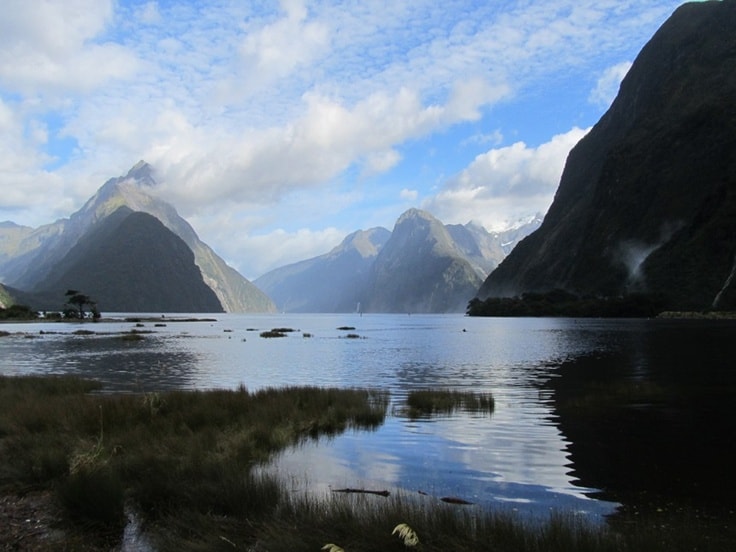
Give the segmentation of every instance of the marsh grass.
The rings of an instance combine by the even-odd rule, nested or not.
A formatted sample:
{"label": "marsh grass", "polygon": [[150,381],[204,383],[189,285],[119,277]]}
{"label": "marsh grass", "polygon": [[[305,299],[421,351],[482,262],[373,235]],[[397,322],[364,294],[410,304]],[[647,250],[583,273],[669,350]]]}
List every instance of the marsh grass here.
{"label": "marsh grass", "polygon": [[[323,497],[295,493],[283,480],[256,469],[285,446],[352,428],[374,429],[383,423],[389,399],[386,393],[354,389],[293,388],[267,389],[252,393],[245,389],[115,395],[89,394],[100,389],[96,383],[68,377],[0,377],[0,492],[7,493],[52,489],[67,516],[68,543],[100,542],[99,550],[113,549],[108,536],[120,542],[125,509],[134,509],[156,551],[264,550],[296,552],[319,549],[331,542],[349,552],[408,549],[393,530],[402,524],[408,525],[420,540],[412,549],[426,551],[455,550],[532,552],[726,550],[733,541],[733,530],[720,537],[704,533],[702,524],[691,515],[668,520],[663,513],[625,518],[609,525],[593,526],[573,515],[553,515],[548,521],[531,523],[510,514],[487,511],[475,506],[454,506],[427,495],[394,493],[388,498],[365,494],[331,493]],[[489,396],[477,403],[490,412]]]}
{"label": "marsh grass", "polygon": [[[6,491],[28,488],[53,489],[69,520],[75,523],[121,527],[125,503],[133,504],[145,521],[158,529],[180,515],[197,519],[206,526],[208,516],[264,518],[283,500],[283,487],[272,477],[253,474],[253,467],[266,461],[276,452],[304,440],[337,433],[349,428],[375,428],[384,422],[389,398],[386,393],[368,390],[297,387],[266,389],[251,394],[247,389],[116,395],[89,394],[98,385],[71,377],[0,377],[0,487]],[[165,527],[158,537],[169,533]]]}
{"label": "marsh grass", "polygon": [[[364,495],[334,495],[327,499],[303,498],[285,503],[275,513],[274,517],[259,532],[259,549],[277,552],[319,550],[328,542],[351,552],[418,550],[427,551],[467,550],[478,551],[565,551],[600,550],[605,551],[624,550],[617,536],[605,529],[595,527],[574,516],[553,516],[548,523],[529,524],[510,513],[483,512],[478,509],[462,509],[444,504],[430,498],[399,494],[386,499]],[[406,547],[407,528],[418,538],[418,543]]]}
{"label": "marsh grass", "polygon": [[436,415],[448,415],[458,410],[470,413],[484,413],[491,414],[496,406],[493,396],[489,393],[480,393],[468,391],[462,391],[443,389],[421,389],[410,391],[407,397],[407,413],[409,417],[418,417]]}

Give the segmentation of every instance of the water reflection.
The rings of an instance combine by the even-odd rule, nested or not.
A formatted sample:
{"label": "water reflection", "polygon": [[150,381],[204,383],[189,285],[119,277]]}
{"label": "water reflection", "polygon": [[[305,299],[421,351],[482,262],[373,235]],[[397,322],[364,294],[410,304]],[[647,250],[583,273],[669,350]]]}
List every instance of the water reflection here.
{"label": "water reflection", "polygon": [[[725,500],[726,488],[733,488],[732,459],[725,446],[735,440],[733,405],[735,344],[732,324],[700,324],[659,321],[546,319],[481,319],[452,316],[348,315],[219,315],[214,322],[170,323],[160,328],[146,323],[144,340],[127,342],[116,335],[136,327],[124,322],[90,326],[102,335],[74,336],[75,325],[4,325],[13,335],[0,339],[0,373],[72,373],[101,380],[108,391],[139,391],[246,386],[252,390],[271,386],[306,385],[379,388],[390,392],[395,407],[383,426],[372,432],[352,432],[286,451],[271,468],[320,492],[346,487],[387,488],[425,497],[458,496],[485,508],[511,508],[530,516],[546,514],[552,507],[588,513],[594,519],[608,514],[643,490],[671,496],[683,488],[688,499],[701,500],[704,488],[715,489],[716,498]],[[400,411],[410,390],[431,387],[492,393],[496,403],[493,416],[463,413],[432,419],[410,419]],[[636,404],[623,408],[613,406],[601,416],[574,416],[562,403],[585,395],[591,383],[645,382],[650,380],[667,390],[669,398],[660,404]],[[285,326],[300,330],[280,339],[260,339],[259,331]],[[341,326],[352,326],[361,339],[345,339]],[[50,327],[59,334],[39,334]]]}
{"label": "water reflection", "polygon": [[5,337],[0,344],[3,354],[3,374],[71,374],[100,381],[105,391],[116,392],[138,392],[179,388],[190,388],[193,380],[192,374],[196,372],[201,359],[195,352],[168,347],[158,336],[147,335],[138,340],[130,340],[127,335],[107,332],[90,335],[77,335],[68,332],[31,334],[27,333]]}
{"label": "water reflection", "polygon": [[[493,417],[463,413],[439,419],[412,420],[398,413],[392,416],[375,432],[352,432],[315,444],[307,444],[282,456],[272,469],[310,481],[315,489],[374,486],[433,496],[459,496],[484,508],[507,506],[530,514],[547,513],[552,506],[606,514],[616,505],[587,499],[592,490],[576,485],[569,473],[568,444],[553,422],[553,403],[544,383],[553,376],[552,367],[568,356],[594,348],[598,333],[565,320],[516,320],[471,319],[457,316],[379,316],[331,315],[245,316],[223,315],[214,323],[180,323],[154,328],[139,342],[127,342],[111,337],[76,337],[69,334],[24,341],[20,338],[0,341],[5,353],[0,368],[12,372],[73,373],[100,379],[109,390],[135,391],[168,388],[233,387],[242,383],[252,390],[270,386],[305,385],[376,387],[390,391],[395,404],[402,404],[411,389],[437,387],[492,393],[496,402]],[[258,338],[259,330],[288,326],[313,335],[306,339],[298,331],[278,340]],[[345,339],[341,326],[352,326],[362,339]],[[132,324],[107,325],[105,331],[130,331]]]}
{"label": "water reflection", "polygon": [[736,458],[731,450],[736,440],[736,419],[733,414],[733,402],[736,391],[734,324],[729,322],[707,322],[661,321],[655,324],[633,324],[630,331],[619,334],[620,345],[601,354],[581,356],[564,364],[560,371],[562,376],[551,382],[555,392],[560,427],[569,440],[576,475],[583,484],[602,489],[601,497],[655,510],[672,506],[731,511],[732,492],[736,485],[733,462]]}

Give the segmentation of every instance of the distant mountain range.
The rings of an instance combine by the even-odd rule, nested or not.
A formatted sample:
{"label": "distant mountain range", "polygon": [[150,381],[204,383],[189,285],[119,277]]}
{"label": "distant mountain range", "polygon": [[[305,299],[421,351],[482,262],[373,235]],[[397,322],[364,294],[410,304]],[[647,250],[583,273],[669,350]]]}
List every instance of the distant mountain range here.
{"label": "distant mountain range", "polygon": [[736,309],[736,19],[736,1],[688,3],[678,8],[644,47],[621,84],[619,94],[605,115],[570,152],[555,199],[539,229],[521,242],[486,279],[478,294],[482,300],[561,290],[581,297],[612,298],[633,293],[658,295],[664,308],[673,310]]}
{"label": "distant mountain range", "polygon": [[255,284],[272,298],[280,310],[290,312],[407,312],[422,313],[463,312],[488,273],[502,260],[518,241],[540,225],[541,217],[532,218],[505,232],[489,233],[479,224],[444,225],[429,213],[411,208],[398,219],[392,232],[382,227],[356,231],[345,238],[342,243],[327,254],[275,269],[254,280]]}
{"label": "distant mountain range", "polygon": [[216,312],[274,312],[275,306],[267,296],[227,264],[199,239],[192,227],[171,206],[150,193],[156,185],[150,165],[140,161],[125,176],[108,180],[84,206],[70,217],[35,229],[6,222],[0,224],[0,279],[13,295],[41,310],[59,310],[63,304],[66,289],[77,289],[96,300],[101,310],[113,311]]}
{"label": "distant mountain range", "polygon": [[37,310],[61,310],[67,289],[78,290],[94,299],[102,312],[273,312],[277,310],[295,312],[462,312],[483,281],[521,238],[540,226],[541,217],[532,218],[503,233],[490,233],[476,223],[446,226],[427,212],[411,208],[398,219],[392,232],[384,228],[357,230],[329,253],[271,271],[251,283],[229,266],[199,239],[190,225],[167,203],[154,196],[155,181],[152,166],[140,161],[124,176],[110,179],[71,217],[35,229],[8,222],[0,223],[0,281],[4,286],[3,303],[9,303],[8,296]]}

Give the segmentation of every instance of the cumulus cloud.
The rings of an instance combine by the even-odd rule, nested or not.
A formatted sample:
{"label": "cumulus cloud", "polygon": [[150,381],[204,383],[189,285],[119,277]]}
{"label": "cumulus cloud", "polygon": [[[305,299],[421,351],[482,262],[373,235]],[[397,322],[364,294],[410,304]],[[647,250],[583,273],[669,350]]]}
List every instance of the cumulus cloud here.
{"label": "cumulus cloud", "polygon": [[458,116],[448,107],[436,105],[423,105],[417,92],[404,87],[394,94],[376,93],[353,106],[347,106],[335,99],[314,94],[304,95],[305,109],[302,117],[286,125],[256,132],[241,131],[238,135],[222,134],[214,139],[211,134],[194,127],[178,117],[166,126],[174,126],[179,130],[161,137],[161,141],[151,145],[149,156],[161,170],[163,181],[162,192],[179,206],[215,202],[242,202],[273,203],[296,191],[321,186],[352,165],[358,165],[366,175],[389,170],[399,162],[400,156],[393,146],[447,124]]}
{"label": "cumulus cloud", "polygon": [[631,67],[632,63],[627,61],[619,63],[606,69],[597,82],[595,87],[591,92],[589,98],[590,102],[601,107],[606,108],[612,103],[618,93],[619,87],[621,82],[628,72]]}
{"label": "cumulus cloud", "polygon": [[308,65],[327,52],[330,40],[326,23],[307,21],[308,12],[302,0],[281,0],[281,7],[284,13],[283,17],[252,32],[248,32],[240,45],[239,52],[241,57],[240,78],[236,84],[241,93],[247,95],[255,90],[263,88],[289,75],[298,67]]}
{"label": "cumulus cloud", "polygon": [[137,65],[137,60],[126,48],[114,43],[95,43],[95,39],[111,21],[113,14],[113,3],[108,0],[76,0],[60,3],[49,2],[42,5],[16,0],[9,0],[3,4],[3,16],[0,20],[0,83],[12,90],[46,95],[59,90],[91,90],[114,78],[121,78],[132,75]]}
{"label": "cumulus cloud", "polygon": [[488,229],[500,228],[522,216],[547,211],[555,193],[570,150],[588,131],[575,127],[566,133],[554,136],[551,140],[535,148],[530,148],[523,142],[518,142],[506,147],[492,149],[480,155],[466,168],[448,181],[439,193],[425,201],[424,207],[446,222],[464,223],[473,220],[479,221]]}

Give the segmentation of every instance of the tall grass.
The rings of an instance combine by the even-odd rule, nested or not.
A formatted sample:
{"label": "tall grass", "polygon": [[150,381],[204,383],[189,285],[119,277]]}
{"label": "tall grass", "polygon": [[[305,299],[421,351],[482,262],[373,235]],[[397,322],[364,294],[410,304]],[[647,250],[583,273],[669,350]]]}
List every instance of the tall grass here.
{"label": "tall grass", "polygon": [[292,387],[249,392],[245,389],[179,392],[139,395],[90,395],[96,384],[72,378],[0,378],[0,488],[54,488],[71,521],[112,526],[123,523],[123,505],[130,502],[150,524],[183,516],[204,519],[211,515],[262,518],[274,510],[284,495],[276,479],[253,475],[252,467],[269,459],[271,455],[289,445],[353,427],[373,429],[383,422],[389,399],[387,393],[365,390]]}
{"label": "tall grass", "polygon": [[[73,378],[0,378],[0,491],[5,493],[39,489],[53,490],[67,517],[73,543],[91,543],[100,533],[122,535],[125,508],[134,508],[148,536],[159,551],[247,549],[272,552],[319,550],[329,542],[349,552],[407,549],[406,533],[395,529],[409,527],[418,539],[415,550],[531,551],[536,552],[726,550],[736,536],[731,528],[704,536],[701,523],[695,517],[626,519],[610,525],[592,526],[573,515],[553,515],[548,522],[531,524],[509,514],[488,512],[474,506],[452,506],[430,496],[394,493],[388,498],[371,495],[332,493],[324,497],[293,495],[283,481],[254,469],[285,446],[352,427],[372,429],[383,423],[389,399],[386,393],[367,390],[307,388],[265,389],[251,394],[247,389],[116,395],[90,394],[98,385]],[[434,395],[432,410],[436,410],[439,396],[454,398],[455,405],[466,405],[467,393],[459,403],[457,393]],[[492,403],[475,396],[482,411],[490,411]],[[101,549],[111,549],[110,540],[98,540]]]}
{"label": "tall grass", "polygon": [[414,417],[442,414],[451,414],[457,410],[473,413],[492,413],[495,407],[495,402],[491,393],[479,393],[467,391],[440,389],[421,389],[410,391],[407,397],[408,415]]}

